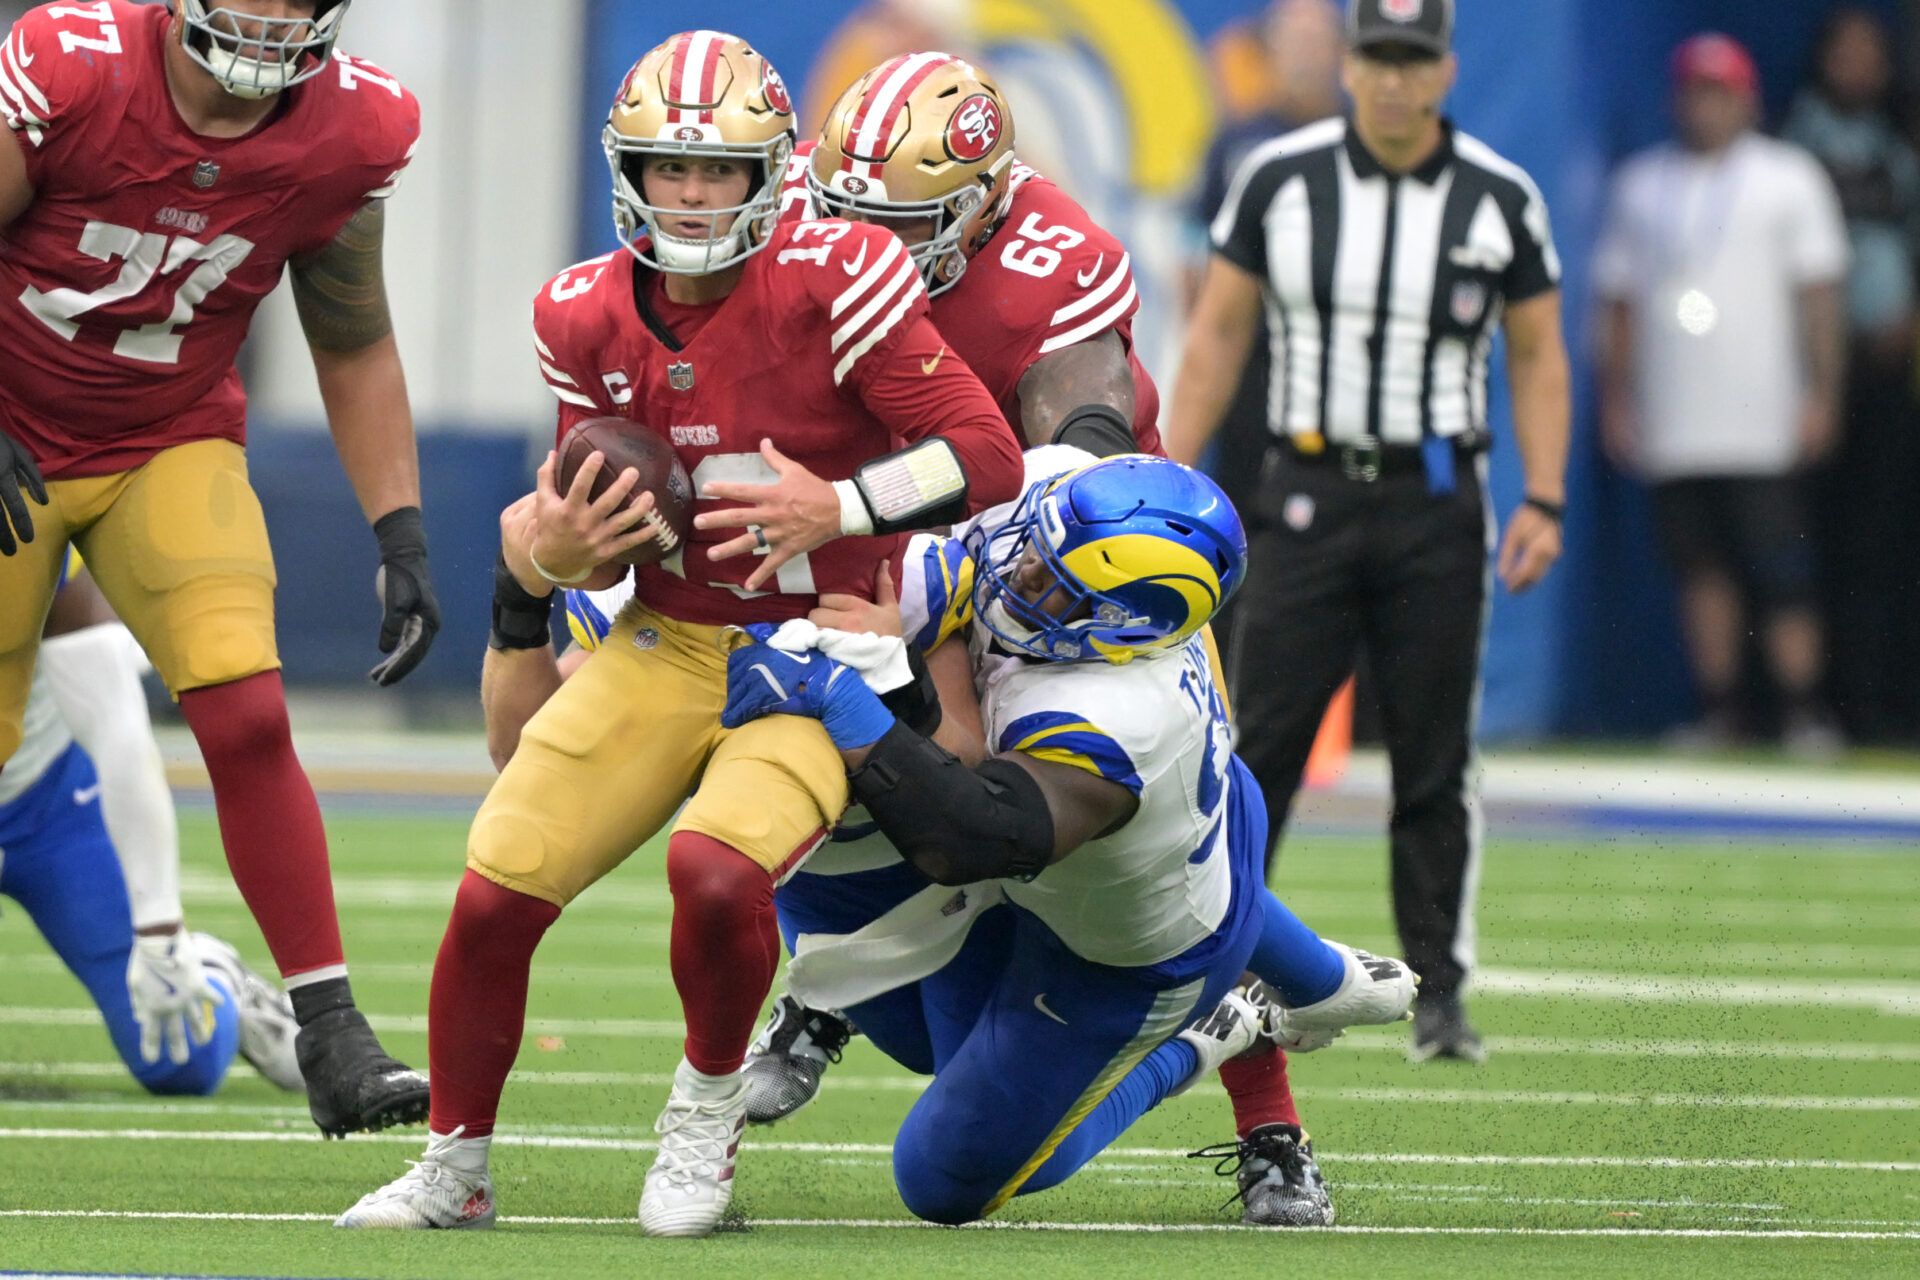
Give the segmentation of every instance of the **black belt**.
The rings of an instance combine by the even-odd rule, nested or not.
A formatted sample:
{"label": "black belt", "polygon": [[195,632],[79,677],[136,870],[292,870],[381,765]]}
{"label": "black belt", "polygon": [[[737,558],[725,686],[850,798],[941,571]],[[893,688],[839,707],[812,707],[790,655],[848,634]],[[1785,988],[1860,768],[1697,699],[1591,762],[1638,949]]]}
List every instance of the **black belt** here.
{"label": "black belt", "polygon": [[[1373,483],[1385,477],[1405,475],[1424,475],[1426,466],[1421,446],[1377,443],[1354,445],[1325,444],[1316,449],[1302,447],[1299,437],[1288,437],[1279,443],[1283,456],[1300,465],[1336,468],[1348,479],[1363,483]],[[1469,460],[1486,451],[1489,442],[1484,435],[1475,433],[1454,438],[1452,443],[1456,461]]]}

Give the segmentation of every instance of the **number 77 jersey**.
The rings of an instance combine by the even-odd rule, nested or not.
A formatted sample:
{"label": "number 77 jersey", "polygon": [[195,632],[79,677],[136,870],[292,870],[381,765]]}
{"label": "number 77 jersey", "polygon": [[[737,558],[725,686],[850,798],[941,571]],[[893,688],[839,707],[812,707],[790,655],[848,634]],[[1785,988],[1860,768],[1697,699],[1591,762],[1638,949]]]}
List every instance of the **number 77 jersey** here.
{"label": "number 77 jersey", "polygon": [[419,105],[400,84],[370,63],[338,54],[317,76],[285,92],[276,113],[244,137],[225,139],[196,135],[179,115],[167,84],[163,56],[174,18],[166,6],[93,0],[43,5],[19,18],[0,47],[0,146],[19,146],[35,196],[26,211],[0,235],[0,347],[7,355],[0,383],[0,428],[22,441],[51,478],[130,471],[169,446],[210,437],[244,443],[245,397],[233,361],[259,302],[278,285],[288,259],[327,245],[368,201],[390,195],[419,137]]}

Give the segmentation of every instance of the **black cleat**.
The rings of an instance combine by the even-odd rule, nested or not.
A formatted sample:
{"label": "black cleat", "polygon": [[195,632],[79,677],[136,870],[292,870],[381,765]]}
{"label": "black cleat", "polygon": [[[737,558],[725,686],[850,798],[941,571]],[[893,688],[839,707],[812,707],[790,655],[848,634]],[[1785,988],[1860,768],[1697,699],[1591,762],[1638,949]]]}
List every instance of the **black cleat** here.
{"label": "black cleat", "polygon": [[1335,1212],[1329,1192],[1315,1160],[1311,1143],[1295,1125],[1278,1123],[1258,1127],[1245,1139],[1193,1152],[1191,1157],[1216,1159],[1216,1173],[1236,1176],[1238,1189],[1228,1206],[1239,1200],[1243,1204],[1242,1221],[1244,1225],[1282,1227],[1322,1227],[1334,1225]]}
{"label": "black cleat", "polygon": [[1438,1058],[1449,1058],[1476,1064],[1485,1063],[1488,1054],[1479,1035],[1468,1020],[1460,997],[1456,994],[1437,996],[1422,994],[1415,1005],[1412,1058],[1416,1063]]}
{"label": "black cleat", "polygon": [[296,1056],[307,1087],[310,1115],[326,1138],[343,1138],[354,1132],[371,1132],[428,1119],[429,1089],[427,1077],[388,1056],[358,1008],[348,1005],[328,1010],[300,1029],[296,1041]]}
{"label": "black cleat", "polygon": [[792,1115],[817,1097],[826,1067],[839,1061],[853,1031],[849,1023],[830,1013],[809,1009],[784,993],[776,1000],[767,1025],[750,1048],[742,1070],[746,1083],[746,1120],[752,1124],[770,1124]]}

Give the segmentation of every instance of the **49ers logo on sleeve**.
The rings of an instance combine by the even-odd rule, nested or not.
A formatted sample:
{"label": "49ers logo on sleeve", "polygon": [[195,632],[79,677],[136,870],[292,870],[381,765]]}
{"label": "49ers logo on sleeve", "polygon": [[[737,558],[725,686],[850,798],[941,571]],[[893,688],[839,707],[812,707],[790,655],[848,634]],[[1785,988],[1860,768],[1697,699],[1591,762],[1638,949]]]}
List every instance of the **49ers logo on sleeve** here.
{"label": "49ers logo on sleeve", "polygon": [[792,114],[792,103],[790,94],[780,74],[769,64],[764,64],[763,93],[770,108],[778,114]]}
{"label": "49ers logo on sleeve", "polygon": [[999,107],[991,98],[983,94],[975,94],[962,102],[951,118],[946,136],[946,150],[955,160],[968,163],[977,162],[990,154],[1001,138],[1003,123]]}

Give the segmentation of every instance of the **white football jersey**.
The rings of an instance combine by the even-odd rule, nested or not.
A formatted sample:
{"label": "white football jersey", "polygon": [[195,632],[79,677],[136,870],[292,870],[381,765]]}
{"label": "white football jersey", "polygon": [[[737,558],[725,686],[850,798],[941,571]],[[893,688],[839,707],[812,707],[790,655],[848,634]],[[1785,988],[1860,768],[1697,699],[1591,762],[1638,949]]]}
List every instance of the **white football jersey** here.
{"label": "white football jersey", "polygon": [[24,713],[23,737],[19,747],[0,773],[0,805],[8,804],[29,790],[66,750],[73,740],[70,732],[60,715],[48,680],[37,663]]}
{"label": "white football jersey", "polygon": [[[1231,898],[1230,860],[1226,850],[1231,749],[1227,717],[1202,640],[1126,663],[1047,663],[999,651],[983,627],[967,632],[989,747],[996,754],[1021,751],[1037,759],[1088,770],[1135,793],[1140,805],[1128,822],[1112,834],[1087,842],[1029,883],[1006,882],[1005,897],[1040,916],[1073,952],[1097,963],[1138,968],[1171,959],[1209,937],[1225,917]],[[910,639],[927,648],[970,622],[972,574],[961,540],[975,524],[991,527],[1012,515],[1012,503],[983,513],[947,538],[917,534],[909,546],[901,594],[903,629]],[[1051,445],[1027,453],[1028,486],[1097,461],[1093,454]],[[806,870],[838,869],[840,860],[893,852],[878,836],[841,849],[824,847]]]}

